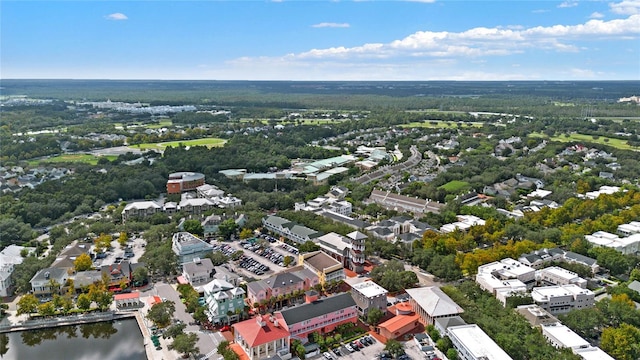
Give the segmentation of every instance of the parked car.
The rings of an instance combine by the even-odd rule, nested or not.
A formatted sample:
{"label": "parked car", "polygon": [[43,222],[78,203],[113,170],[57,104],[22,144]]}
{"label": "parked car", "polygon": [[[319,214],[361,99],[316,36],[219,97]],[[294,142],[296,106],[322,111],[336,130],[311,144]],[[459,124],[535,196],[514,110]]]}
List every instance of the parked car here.
{"label": "parked car", "polygon": [[349,352],[353,353],[355,350],[350,344],[346,344],[345,347]]}

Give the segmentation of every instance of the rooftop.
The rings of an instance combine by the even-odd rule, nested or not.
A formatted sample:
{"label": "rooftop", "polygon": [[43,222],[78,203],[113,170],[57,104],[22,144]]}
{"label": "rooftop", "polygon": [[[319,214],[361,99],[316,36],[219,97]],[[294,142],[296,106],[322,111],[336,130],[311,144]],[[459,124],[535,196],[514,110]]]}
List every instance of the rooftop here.
{"label": "rooftop", "polygon": [[349,293],[343,293],[329,297],[324,298],[302,305],[280,311],[283,318],[289,326],[327,314],[340,310],[356,306],[355,302]]}
{"label": "rooftop", "polygon": [[341,265],[341,263],[330,256],[321,251],[316,251],[305,256],[304,262],[309,265],[315,269],[319,271],[325,270],[337,265]]}
{"label": "rooftop", "polygon": [[511,360],[512,358],[501,348],[479,327],[475,324],[454,326],[448,328],[447,332],[451,334],[450,337],[456,337],[473,356],[473,358],[487,360]]}
{"label": "rooftop", "polygon": [[541,327],[544,334],[548,334],[556,340],[562,347],[573,348],[587,347],[591,345],[580,336],[574,332],[566,326],[558,322],[554,324],[542,325]]}
{"label": "rooftop", "polygon": [[379,285],[372,281],[366,281],[359,283],[352,286],[352,289],[360,293],[366,297],[371,298],[382,295],[387,295],[388,291]]}
{"label": "rooftop", "polygon": [[[243,338],[251,348],[280,339],[289,337],[289,332],[280,325],[275,322],[270,315],[262,315],[258,318],[251,319],[237,323],[231,326],[235,329],[235,333]],[[262,320],[260,325],[257,320]]]}
{"label": "rooftop", "polygon": [[409,289],[406,290],[413,300],[432,317],[447,315],[459,314],[465,311],[438,287],[432,286],[430,287],[425,287]]}

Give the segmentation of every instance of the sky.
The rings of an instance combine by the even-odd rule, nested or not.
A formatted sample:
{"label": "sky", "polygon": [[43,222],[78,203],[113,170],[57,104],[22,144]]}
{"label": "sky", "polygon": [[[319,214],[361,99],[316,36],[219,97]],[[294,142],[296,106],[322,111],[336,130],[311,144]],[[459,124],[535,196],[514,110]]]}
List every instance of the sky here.
{"label": "sky", "polygon": [[0,79],[57,79],[296,80],[391,80],[406,81],[451,80],[640,80],[640,0],[603,1],[437,0],[392,1],[287,1],[206,1],[116,1],[60,1],[0,0]]}

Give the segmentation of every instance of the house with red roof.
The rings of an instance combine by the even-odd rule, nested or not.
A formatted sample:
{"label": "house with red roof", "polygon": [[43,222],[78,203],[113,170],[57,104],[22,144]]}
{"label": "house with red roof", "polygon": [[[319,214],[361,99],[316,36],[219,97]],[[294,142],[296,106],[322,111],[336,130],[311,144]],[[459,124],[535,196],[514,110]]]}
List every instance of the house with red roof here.
{"label": "house with red roof", "polygon": [[289,354],[290,333],[286,328],[282,326],[281,320],[269,315],[262,315],[255,318],[237,323],[232,325],[235,343],[241,346],[244,351],[248,356],[250,360],[256,360],[271,357],[275,355],[284,355]]}

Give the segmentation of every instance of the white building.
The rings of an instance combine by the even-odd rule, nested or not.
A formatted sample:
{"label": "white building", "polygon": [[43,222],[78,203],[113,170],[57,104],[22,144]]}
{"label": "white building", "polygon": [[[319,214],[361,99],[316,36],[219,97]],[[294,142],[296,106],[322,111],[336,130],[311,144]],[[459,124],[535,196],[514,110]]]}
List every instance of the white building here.
{"label": "white building", "polygon": [[0,252],[0,297],[4,297],[12,295],[13,285],[12,274],[16,265],[23,263],[23,258],[21,255],[22,250],[25,249],[30,253],[36,250],[33,248],[29,248],[11,244],[1,251]]}
{"label": "white building", "polygon": [[599,231],[589,235],[585,235],[585,239],[593,245],[597,247],[606,247],[614,249],[624,254],[634,254],[640,251],[640,234],[633,234],[622,238],[615,234],[613,234],[603,231]]}
{"label": "white building", "polygon": [[553,266],[540,270],[536,271],[536,279],[546,285],[563,285],[574,284],[584,289],[587,287],[587,280],[583,279],[573,272],[560,267]]}
{"label": "white building", "polygon": [[410,296],[410,303],[413,309],[421,318],[424,324],[429,325],[433,325],[436,319],[454,317],[459,315],[465,311],[439,288],[435,286],[425,287],[406,289],[407,294]]}
{"label": "white building", "polygon": [[139,217],[141,218],[150,216],[154,214],[162,211],[162,207],[154,201],[136,201],[138,202],[133,202],[126,205],[122,212],[122,220],[126,221],[130,219]]}
{"label": "white building", "polygon": [[601,186],[598,191],[593,191],[585,193],[584,197],[585,197],[589,199],[594,199],[598,197],[603,194],[611,195],[621,190],[621,188],[616,186]]}
{"label": "white building", "polygon": [[536,284],[535,269],[534,269],[510,258],[506,258],[499,261],[483,265],[478,268],[476,277],[476,281],[481,288],[491,293],[505,306],[507,298],[515,294],[524,294]]}
{"label": "white building", "polygon": [[537,287],[532,290],[531,295],[535,303],[545,310],[554,315],[566,313],[574,309],[581,309],[593,307],[595,300],[595,294],[590,290],[581,288],[574,284],[542,287]]}
{"label": "white building", "polygon": [[627,224],[623,224],[619,225],[617,229],[617,233],[621,236],[629,236],[635,234],[639,234],[640,232],[640,221],[633,221]]}
{"label": "white building", "polygon": [[473,226],[480,226],[485,225],[485,220],[482,219],[476,216],[470,215],[457,215],[458,221],[453,223],[443,225],[440,229],[441,232],[446,233],[453,232],[457,230],[463,231],[467,230]]}
{"label": "white building", "polygon": [[200,259],[202,258],[194,258],[193,261],[182,264],[183,271],[182,275],[186,281],[190,284],[195,287],[208,282],[212,280],[214,276],[215,272],[214,267],[211,260],[208,258]]}
{"label": "white building", "polygon": [[349,216],[352,212],[352,204],[347,201],[337,198],[329,197],[318,197],[314,199],[307,201],[307,203],[295,203],[295,211],[307,211],[316,212],[320,210],[325,210],[333,212],[345,216]]}
{"label": "white building", "polygon": [[475,324],[452,326],[447,329],[447,335],[451,340],[458,353],[459,358],[465,360],[511,360],[512,358],[501,348],[479,327]]}
{"label": "white building", "polygon": [[575,354],[586,360],[613,360],[613,358],[598,347],[594,347],[588,342],[570,329],[559,322],[554,324],[547,324],[541,326],[542,333],[546,340],[552,344],[555,348],[570,348],[574,354]]}

